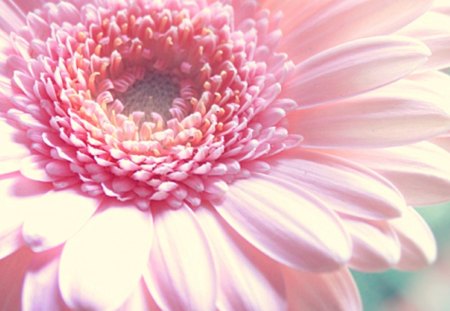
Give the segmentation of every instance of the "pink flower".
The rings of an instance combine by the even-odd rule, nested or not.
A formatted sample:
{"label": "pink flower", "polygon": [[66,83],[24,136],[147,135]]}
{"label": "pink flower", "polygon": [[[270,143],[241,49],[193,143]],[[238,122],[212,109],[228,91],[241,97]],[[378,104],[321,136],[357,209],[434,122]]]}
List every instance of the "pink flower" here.
{"label": "pink flower", "polygon": [[450,201],[450,158],[448,152],[429,141],[450,131],[449,77],[437,70],[450,66],[450,17],[448,1],[429,1],[283,0],[201,1],[187,0],[73,0],[62,2],[13,0],[0,2],[0,98],[1,102],[0,205],[0,299],[3,310],[50,310],[80,309],[165,310],[360,310],[359,295],[347,267],[371,272],[389,268],[412,269],[433,262],[436,252],[433,235],[411,206]]}

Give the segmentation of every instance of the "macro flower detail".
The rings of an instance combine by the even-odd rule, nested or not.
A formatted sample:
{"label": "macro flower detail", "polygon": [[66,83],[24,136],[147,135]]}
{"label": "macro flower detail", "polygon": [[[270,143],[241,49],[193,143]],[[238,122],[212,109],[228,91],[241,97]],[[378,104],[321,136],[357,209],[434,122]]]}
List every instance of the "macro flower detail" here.
{"label": "macro flower detail", "polygon": [[450,8],[448,1],[396,1],[391,4],[374,1],[262,1],[120,0],[10,1],[0,3],[0,136],[3,146],[0,150],[0,305],[6,310],[287,310],[361,310],[360,298],[348,268],[371,272],[390,268],[415,269],[432,262],[436,255],[435,239],[426,224],[412,207],[450,201],[450,157],[442,142],[450,130],[450,77],[439,71],[449,66]]}

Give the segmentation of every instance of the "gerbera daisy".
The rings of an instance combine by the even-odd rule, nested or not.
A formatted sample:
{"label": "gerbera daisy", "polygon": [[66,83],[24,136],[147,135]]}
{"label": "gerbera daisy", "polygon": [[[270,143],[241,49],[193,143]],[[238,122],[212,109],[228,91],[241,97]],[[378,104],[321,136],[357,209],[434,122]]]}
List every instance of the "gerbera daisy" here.
{"label": "gerbera daisy", "polygon": [[401,269],[417,268],[434,260],[436,249],[430,229],[410,206],[450,201],[450,157],[446,151],[428,141],[450,130],[449,90],[450,78],[436,71],[449,65],[450,18],[448,1],[413,1],[347,0],[303,1],[121,0],[11,1],[0,2],[1,75],[0,170],[0,257],[0,301],[4,310],[112,309],[133,310],[327,310],[357,310],[361,307],[358,293],[347,267],[368,271],[397,267]]}

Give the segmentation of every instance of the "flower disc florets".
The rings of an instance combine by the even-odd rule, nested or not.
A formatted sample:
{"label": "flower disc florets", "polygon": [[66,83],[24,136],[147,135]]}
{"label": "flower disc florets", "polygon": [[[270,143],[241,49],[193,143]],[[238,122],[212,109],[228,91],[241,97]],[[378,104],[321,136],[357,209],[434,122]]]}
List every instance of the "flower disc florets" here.
{"label": "flower disc florets", "polygon": [[55,187],[63,188],[79,183],[83,191],[92,195],[104,195],[124,201],[133,199],[140,208],[147,208],[151,201],[164,201],[175,208],[185,202],[196,207],[204,198],[213,200],[221,197],[230,181],[246,176],[250,170],[266,170],[270,167],[262,160],[295,144],[298,138],[289,135],[283,124],[286,111],[296,105],[292,100],[280,98],[281,84],[291,67],[284,54],[273,53],[280,35],[264,10],[257,12],[251,24],[245,19],[238,25],[230,7],[220,3],[207,5],[191,1],[173,1],[162,6],[158,1],[116,1],[113,7],[96,7],[90,3],[78,9],[70,3],[48,4],[41,10],[27,15],[28,27],[12,37],[15,48],[23,57],[12,57],[10,62],[13,69],[13,100],[16,107],[8,111],[8,117],[24,129],[33,149],[32,165],[44,168],[45,176],[26,176],[52,182]]}

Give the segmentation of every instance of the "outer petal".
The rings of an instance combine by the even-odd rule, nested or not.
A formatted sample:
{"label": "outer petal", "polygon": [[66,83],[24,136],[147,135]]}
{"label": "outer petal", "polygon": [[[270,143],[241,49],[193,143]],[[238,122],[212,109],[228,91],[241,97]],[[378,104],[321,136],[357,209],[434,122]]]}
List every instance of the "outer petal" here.
{"label": "outer petal", "polygon": [[3,160],[0,160],[0,175],[9,173],[19,171],[21,166],[21,160],[19,159],[7,159]]}
{"label": "outer petal", "polygon": [[315,55],[309,59],[298,64],[293,73],[285,85],[284,95],[293,98],[303,107],[307,107],[330,101],[352,96],[377,88],[397,80],[410,73],[420,65],[426,62],[430,53],[429,49],[419,41],[410,38],[389,36],[390,37],[374,37],[352,41],[330,49]]}
{"label": "outer petal", "polygon": [[141,311],[158,311],[160,310],[157,306],[149,292],[148,288],[143,279],[142,278],[137,287],[121,307],[116,311],[134,311],[132,310]]}
{"label": "outer petal", "polygon": [[[15,224],[15,227],[9,228],[8,229],[0,228],[0,259],[1,259],[11,254],[17,250],[25,244],[22,237],[21,230],[21,224]],[[3,219],[3,214],[2,217]]]}
{"label": "outer petal", "polygon": [[53,250],[50,252],[44,253],[32,256],[34,257],[28,269],[24,279],[22,293],[22,311],[39,311],[43,310],[66,311],[70,311],[65,305],[60,294],[58,283],[58,271],[60,250]]}
{"label": "outer petal", "polygon": [[53,180],[53,178],[47,174],[46,166],[49,162],[49,158],[39,155],[32,155],[23,159],[21,163],[21,168],[20,170],[22,175],[26,176],[28,178],[36,181],[49,182]]}
{"label": "outer petal", "polygon": [[265,0],[264,5],[272,10],[281,9],[285,15],[281,21],[281,27],[285,35],[281,44],[281,50],[288,52],[294,60],[299,61],[330,47],[359,38],[388,34],[409,23],[428,10],[433,1],[429,0],[412,1],[408,0],[387,1],[369,0],[344,0],[336,1],[324,0],[318,1],[310,0],[302,1],[300,11],[297,2],[286,0]]}
{"label": "outer petal", "polygon": [[214,310],[216,298],[216,285],[214,264],[206,238],[192,211],[185,205],[176,210],[166,209],[155,215],[154,223],[155,229],[155,239],[149,262],[149,272],[145,279],[155,300],[160,307],[165,310]]}
{"label": "outer petal", "polygon": [[218,297],[216,305],[218,309],[223,310],[257,311],[286,310],[283,279],[278,265],[267,257],[255,249],[244,240],[226,224],[217,213],[207,208],[201,208],[196,210],[196,214],[202,226],[208,234],[208,238],[212,246],[215,261],[218,272],[218,280],[219,288]]}
{"label": "outer petal", "polygon": [[281,157],[273,161],[271,173],[298,185],[319,197],[335,210],[347,214],[370,219],[385,219],[399,216],[406,204],[402,196],[392,184],[374,172],[356,164],[338,157],[328,155],[324,153],[305,151],[298,149],[291,152],[288,157]]}
{"label": "outer petal", "polygon": [[431,49],[432,53],[428,62],[424,65],[424,69],[442,69],[450,66],[450,16],[435,12],[428,12],[412,23],[407,26],[399,32],[399,34],[416,38],[422,41]]}
{"label": "outer petal", "polygon": [[435,261],[437,254],[437,249],[435,240],[433,234],[427,224],[417,212],[412,208],[406,210],[402,217],[390,221],[390,224],[395,231],[401,244],[401,257],[399,262],[397,268],[404,270],[414,270],[426,266]]}
{"label": "outer petal", "polygon": [[326,311],[330,310],[341,311],[357,311],[362,310],[361,302],[358,290],[350,273],[347,269],[343,268],[335,272],[322,274],[303,272],[285,268],[284,273],[286,285],[288,302],[289,305],[288,310],[293,311],[309,310],[320,311]]}
{"label": "outer petal", "polygon": [[32,259],[32,252],[26,248],[22,248],[21,250],[6,258],[0,260],[0,301],[0,310],[21,310],[21,296],[23,280],[25,274]]}
{"label": "outer petal", "polygon": [[434,11],[440,13],[446,14],[450,14],[450,2],[449,4],[448,0],[436,0],[433,2],[432,11]]}
{"label": "outer petal", "polygon": [[338,152],[341,156],[362,164],[380,173],[396,185],[405,197],[408,203],[412,205],[426,205],[444,202],[450,200],[450,154],[444,150],[430,143],[425,142],[417,144],[400,147],[374,150],[353,150],[350,152]]}
{"label": "outer petal", "polygon": [[33,199],[46,193],[49,189],[47,186],[41,183],[31,181],[17,174],[11,174],[0,179],[0,196],[1,200],[0,207],[0,258],[7,256],[22,246],[24,243],[22,236],[22,225],[26,216],[33,207]]}
{"label": "outer petal", "polygon": [[270,257],[284,264],[300,269],[319,271],[324,271],[337,268],[350,257],[350,246],[347,234],[336,215],[329,210],[323,203],[302,189],[277,178],[270,178],[260,173],[247,179],[234,181],[224,201],[220,203],[214,203],[216,209],[223,218],[241,235],[248,241]]}
{"label": "outer petal", "polygon": [[362,95],[349,99],[310,109],[294,112],[290,117],[292,131],[305,137],[302,145],[310,147],[323,148],[363,148],[386,147],[407,144],[427,139],[450,130],[450,111],[446,105],[448,98],[443,90],[442,86],[450,87],[450,83],[437,86],[422,82],[426,78],[421,78],[414,81],[410,80],[404,80]]}
{"label": "outer petal", "polygon": [[4,1],[0,1],[0,28],[8,32],[8,33],[15,30],[19,30],[23,26],[25,25],[24,20],[25,22],[25,17],[22,11],[18,7],[14,5],[14,2],[10,4]]}
{"label": "outer petal", "polygon": [[[22,238],[21,229],[27,209],[22,206],[16,206],[3,202],[0,206],[0,259],[9,255],[21,247],[24,243]],[[10,189],[14,184],[15,178],[8,178],[6,179],[0,179],[0,197],[3,200],[8,200],[8,196]]]}
{"label": "outer petal", "polygon": [[61,258],[59,273],[59,285],[64,300],[69,307],[81,309],[106,310],[117,308],[124,302],[138,283],[147,262],[151,246],[153,231],[150,213],[141,211],[133,206],[112,202],[105,210],[92,218],[79,232],[66,243]]}
{"label": "outer petal", "polygon": [[23,139],[18,131],[8,124],[6,122],[4,119],[0,118],[0,140],[2,143],[2,148],[0,148],[0,174],[4,174],[20,170],[21,159],[25,158],[30,153],[28,149],[24,144],[20,143],[20,139]]}
{"label": "outer petal", "polygon": [[364,220],[355,218],[345,217],[343,221],[352,238],[353,244],[353,255],[349,263],[350,267],[358,270],[374,272],[384,270],[392,267],[399,261],[401,252],[400,245],[394,230],[389,226],[388,222],[382,221],[376,221]]}
{"label": "outer petal", "polygon": [[29,154],[28,148],[22,143],[25,138],[20,131],[19,131],[11,125],[3,118],[0,117],[0,136],[2,140],[2,148],[0,151],[0,155],[2,158],[9,155],[18,157]]}
{"label": "outer petal", "polygon": [[432,142],[437,145],[444,149],[448,152],[450,152],[450,134],[444,134],[446,135],[442,135],[433,139]]}
{"label": "outer petal", "polygon": [[91,217],[97,209],[100,204],[100,199],[87,196],[76,188],[56,191],[50,191],[43,196],[35,199],[33,211],[26,217],[23,229],[24,238],[27,244],[35,251],[42,251],[55,246],[65,241],[79,230]]}

